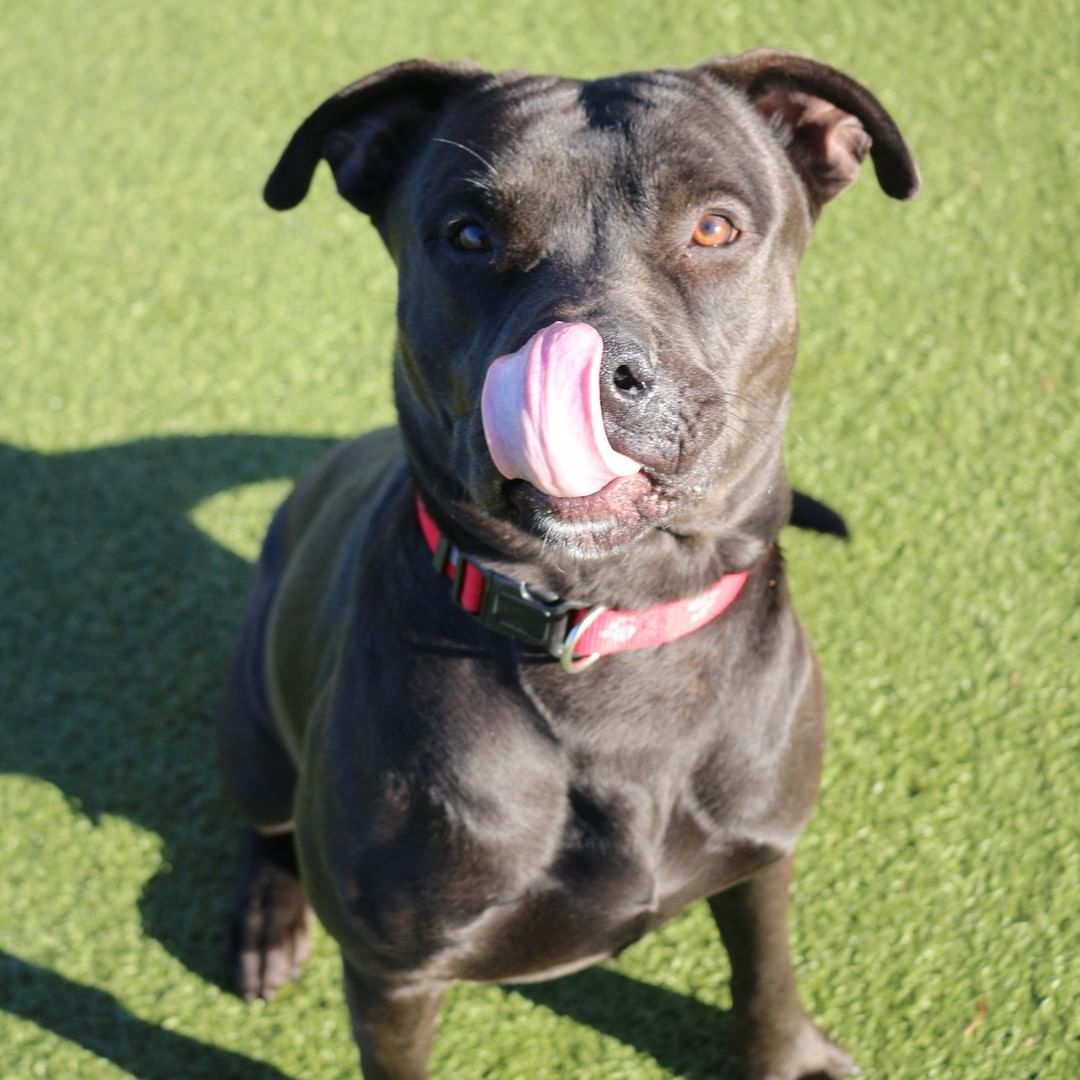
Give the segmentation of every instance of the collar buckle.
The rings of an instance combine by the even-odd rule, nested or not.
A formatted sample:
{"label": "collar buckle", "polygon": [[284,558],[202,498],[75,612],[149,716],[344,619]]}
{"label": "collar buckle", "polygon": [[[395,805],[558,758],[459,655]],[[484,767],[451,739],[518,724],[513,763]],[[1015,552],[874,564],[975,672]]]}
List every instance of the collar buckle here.
{"label": "collar buckle", "polygon": [[[570,613],[577,609],[563,599],[548,603],[532,593],[526,583],[509,578],[480,564],[471,563],[485,578],[480,610],[475,615],[485,627],[525,644],[545,651],[555,658],[562,654],[568,627]],[[454,581],[463,576],[463,568],[468,560],[460,555]]]}
{"label": "collar buckle", "polygon": [[467,556],[444,535],[440,535],[433,552],[433,567],[440,576],[449,570],[452,576],[451,597],[456,604],[462,607],[462,592],[468,567],[482,576],[483,584],[479,609],[471,612],[484,627],[522,643],[545,651],[554,658],[563,658],[571,615],[578,607],[561,599],[546,601],[532,592],[526,583],[506,576]]}

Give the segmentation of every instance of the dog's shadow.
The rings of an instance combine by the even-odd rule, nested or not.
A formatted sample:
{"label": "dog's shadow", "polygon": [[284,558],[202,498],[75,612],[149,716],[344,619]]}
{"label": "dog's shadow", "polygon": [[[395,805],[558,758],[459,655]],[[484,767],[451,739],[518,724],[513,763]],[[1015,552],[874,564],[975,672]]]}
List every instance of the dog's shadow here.
{"label": "dog's shadow", "polygon": [[[139,906],[145,929],[192,971],[217,984],[222,976],[222,928],[236,866],[239,828],[221,800],[210,726],[249,580],[250,565],[206,536],[190,519],[192,509],[215,494],[247,483],[294,476],[332,444],[328,439],[285,436],[220,435],[148,439],[81,451],[44,455],[0,443],[0,478],[7,515],[0,566],[0,692],[6,719],[0,746],[0,771],[31,775],[55,784],[76,809],[96,820],[102,813],[120,815],[163,838],[162,867],[145,887]],[[724,1076],[726,1014],[607,970],[595,970],[557,982],[518,990],[533,1000],[645,1051],[678,1075],[704,1080]],[[114,1024],[140,1028],[137,1037],[111,1039],[113,1061],[140,1076],[148,1060],[175,1060],[179,1043],[189,1043],[187,1053],[217,1052],[163,1029],[147,1042],[146,1022],[108,1007],[105,994],[13,958],[0,958],[4,982],[42,991],[5,997],[4,1007],[98,1053],[97,1025],[71,1023],[71,1016],[109,1014]],[[269,1067],[229,1059],[220,1075],[275,1076]]]}
{"label": "dog's shadow", "polygon": [[[734,1080],[739,1075],[732,1061],[729,1013],[675,992],[626,976],[611,968],[598,967],[555,981],[513,987],[514,992],[647,1054],[674,1075],[689,1080]],[[718,964],[726,964],[718,937],[715,956]]]}

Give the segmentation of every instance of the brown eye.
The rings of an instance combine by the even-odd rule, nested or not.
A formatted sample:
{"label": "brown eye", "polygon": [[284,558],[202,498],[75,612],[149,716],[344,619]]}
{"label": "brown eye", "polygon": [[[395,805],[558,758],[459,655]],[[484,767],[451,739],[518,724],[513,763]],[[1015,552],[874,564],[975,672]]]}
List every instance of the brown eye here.
{"label": "brown eye", "polygon": [[692,238],[694,244],[707,247],[719,247],[729,245],[735,241],[740,234],[731,221],[722,215],[714,213],[707,213],[701,217],[694,230]]}
{"label": "brown eye", "polygon": [[449,237],[454,246],[466,252],[482,252],[490,249],[490,241],[487,233],[482,226],[473,221],[463,221],[453,226]]}

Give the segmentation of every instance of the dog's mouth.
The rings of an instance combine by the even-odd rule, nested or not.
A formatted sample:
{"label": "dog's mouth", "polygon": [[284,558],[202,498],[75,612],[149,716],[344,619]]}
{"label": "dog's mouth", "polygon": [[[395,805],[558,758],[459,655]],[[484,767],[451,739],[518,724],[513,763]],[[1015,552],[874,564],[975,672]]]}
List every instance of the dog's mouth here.
{"label": "dog's mouth", "polygon": [[514,480],[505,483],[505,496],[520,525],[552,546],[579,557],[598,557],[631,543],[668,513],[673,501],[672,494],[642,469],[634,474],[615,478],[593,494],[571,497],[554,496],[541,491],[528,481]]}

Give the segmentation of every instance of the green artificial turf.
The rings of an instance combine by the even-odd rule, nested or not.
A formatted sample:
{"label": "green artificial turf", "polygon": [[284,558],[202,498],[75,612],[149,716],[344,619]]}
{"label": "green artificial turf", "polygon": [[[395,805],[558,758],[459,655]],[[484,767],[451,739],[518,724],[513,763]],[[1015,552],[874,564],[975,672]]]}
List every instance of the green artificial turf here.
{"label": "green artificial turf", "polygon": [[[1077,512],[1078,22],[1075,4],[994,0],[901,4],[694,0],[345,3],[6,0],[0,20],[4,96],[0,142],[0,1076],[338,1078],[356,1069],[332,942],[322,933],[305,977],[269,1006],[247,1007],[220,989],[220,929],[234,873],[238,828],[220,798],[209,726],[252,558],[270,511],[296,473],[334,439],[388,421],[394,277],[372,229],[318,177],[311,200],[287,216],[263,208],[259,188],[294,124],[329,91],[378,65],[417,54],[584,75],[681,64],[766,43],[811,53],[857,75],[889,105],[923,166],[925,194],[909,206],[883,198],[869,174],[826,213],[803,269],[803,338],[787,452],[795,482],[841,509],[856,533],[852,546],[794,532],[785,537],[793,588],[828,675],[831,740],[821,803],[800,848],[793,932],[803,994],[820,1021],[851,1047],[871,1078],[1080,1077],[1080,846],[1077,842]],[[528,990],[461,986],[451,994],[435,1049],[435,1078],[706,1078],[727,1076],[727,963],[700,903],[609,966]]]}

